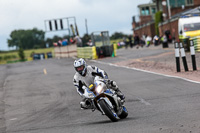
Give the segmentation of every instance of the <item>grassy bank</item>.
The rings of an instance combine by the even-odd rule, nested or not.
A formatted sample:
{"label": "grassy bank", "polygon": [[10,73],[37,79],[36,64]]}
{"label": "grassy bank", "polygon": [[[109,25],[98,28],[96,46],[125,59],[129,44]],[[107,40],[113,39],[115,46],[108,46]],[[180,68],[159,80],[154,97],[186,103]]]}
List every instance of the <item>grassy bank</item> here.
{"label": "grassy bank", "polygon": [[[7,52],[0,52],[0,64],[6,64],[8,62],[12,61],[19,60],[18,51],[11,51]],[[31,54],[34,53],[45,53],[45,54],[49,52],[52,52],[53,56],[54,54],[54,48],[45,48],[43,49],[38,49],[24,50],[25,57],[27,60],[31,60]]]}

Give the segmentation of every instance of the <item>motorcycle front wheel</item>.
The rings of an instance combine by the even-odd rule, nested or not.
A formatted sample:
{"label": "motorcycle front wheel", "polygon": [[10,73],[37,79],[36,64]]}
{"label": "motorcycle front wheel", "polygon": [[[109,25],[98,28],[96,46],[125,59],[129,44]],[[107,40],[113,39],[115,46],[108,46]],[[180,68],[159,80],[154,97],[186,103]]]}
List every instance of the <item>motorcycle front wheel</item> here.
{"label": "motorcycle front wheel", "polygon": [[104,100],[100,100],[99,103],[99,104],[107,117],[112,121],[114,122],[118,121],[116,113],[111,110],[111,109]]}
{"label": "motorcycle front wheel", "polygon": [[120,119],[124,119],[128,116],[128,112],[125,106],[123,106],[123,111],[122,112],[119,116]]}

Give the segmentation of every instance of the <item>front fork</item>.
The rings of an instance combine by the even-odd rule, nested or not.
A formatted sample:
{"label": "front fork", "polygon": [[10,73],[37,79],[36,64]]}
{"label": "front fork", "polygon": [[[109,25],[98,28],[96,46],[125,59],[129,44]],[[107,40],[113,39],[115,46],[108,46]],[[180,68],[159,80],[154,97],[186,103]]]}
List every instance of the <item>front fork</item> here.
{"label": "front fork", "polygon": [[100,99],[101,100],[104,100],[108,105],[111,109],[115,109],[114,108],[112,104],[108,98],[106,97],[100,97],[97,101],[98,109],[99,107],[100,112],[102,112],[102,115],[106,115],[105,114],[103,110],[99,104]]}
{"label": "front fork", "polygon": [[[124,105],[121,103],[121,99],[119,97],[118,98],[116,94],[107,94],[107,93],[103,95],[105,96],[100,95],[102,96],[98,97],[98,99],[91,100],[93,101],[93,105],[96,105],[96,109],[98,109],[104,116],[105,114],[98,102],[101,100],[104,100],[112,110],[118,110],[116,111],[117,115],[120,115],[122,113],[123,109],[122,106]],[[106,98],[106,94],[107,95],[111,97],[113,97],[114,101],[116,105],[116,106],[115,108],[107,96]]]}

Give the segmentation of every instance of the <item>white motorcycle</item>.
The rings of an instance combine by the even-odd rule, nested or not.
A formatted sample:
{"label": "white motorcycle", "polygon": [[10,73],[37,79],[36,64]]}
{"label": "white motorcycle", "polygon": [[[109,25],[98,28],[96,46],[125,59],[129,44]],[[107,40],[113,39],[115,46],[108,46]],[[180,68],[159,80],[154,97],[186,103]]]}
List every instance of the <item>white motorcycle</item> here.
{"label": "white motorcycle", "polygon": [[99,78],[99,76],[96,76],[94,80],[94,84],[91,84],[88,88],[84,86],[83,88],[85,91],[84,95],[86,98],[87,99],[86,102],[89,107],[93,111],[96,109],[100,111],[103,114],[101,115],[106,115],[110,120],[114,122],[118,121],[118,119],[123,119],[127,117],[128,116],[128,112],[125,106],[124,105],[124,101],[121,100],[117,95],[114,90],[108,88],[104,79]]}

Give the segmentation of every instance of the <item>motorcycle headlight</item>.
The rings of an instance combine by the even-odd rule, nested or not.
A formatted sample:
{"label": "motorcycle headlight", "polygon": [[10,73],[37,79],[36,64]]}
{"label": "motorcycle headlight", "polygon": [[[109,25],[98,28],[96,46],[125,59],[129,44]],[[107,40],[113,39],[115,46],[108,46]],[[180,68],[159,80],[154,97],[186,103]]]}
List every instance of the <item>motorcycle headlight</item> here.
{"label": "motorcycle headlight", "polygon": [[100,94],[103,90],[103,87],[99,85],[98,85],[96,89],[96,92]]}

